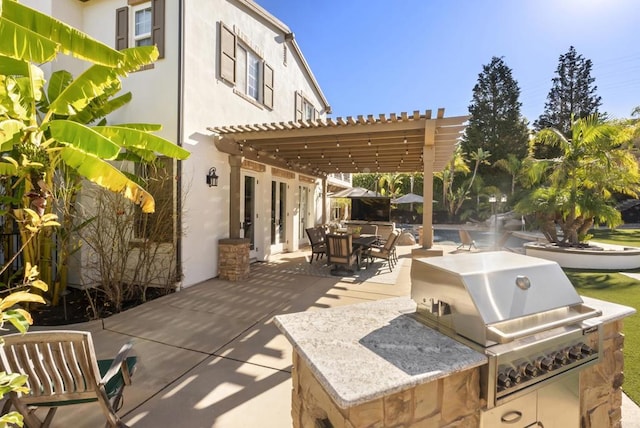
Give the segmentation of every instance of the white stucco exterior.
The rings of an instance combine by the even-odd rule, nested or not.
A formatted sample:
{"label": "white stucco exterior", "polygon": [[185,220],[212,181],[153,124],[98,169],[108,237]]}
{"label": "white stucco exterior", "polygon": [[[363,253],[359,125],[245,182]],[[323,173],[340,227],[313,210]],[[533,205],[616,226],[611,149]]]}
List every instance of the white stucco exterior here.
{"label": "white stucco exterior", "polygon": [[[133,101],[108,118],[111,123],[145,122],[162,124],[161,136],[179,144],[191,152],[190,158],[182,163],[180,179],[184,203],[181,217],[183,233],[179,240],[184,286],[190,286],[218,275],[218,240],[229,237],[229,223],[242,220],[229,218],[229,156],[217,151],[207,127],[295,120],[295,92],[300,92],[316,109],[320,117],[325,118],[328,106],[312,75],[307,72],[304,59],[296,55],[297,49],[290,37],[285,38],[290,29],[249,1],[227,0],[165,0],[165,45],[164,58],[158,60],[153,68],[133,73],[123,81],[123,92],[132,91]],[[310,204],[305,216],[308,225],[316,223],[321,217],[320,180],[313,184],[301,182],[297,173],[292,180],[273,176],[271,167],[267,166],[264,172],[242,171],[256,179],[256,236],[254,258],[265,261],[274,252],[294,250],[307,240],[299,225],[300,215],[298,208],[300,186],[308,187]],[[234,91],[233,86],[219,77],[220,23],[233,30],[237,37],[274,70],[274,100],[272,109],[248,100]],[[128,5],[126,0],[92,0],[85,2],[74,0],[28,0],[23,2],[76,27],[112,47],[115,43],[115,10]],[[271,245],[271,181],[286,182],[286,240],[278,245]],[[204,180],[210,167],[215,167],[220,178],[218,187],[209,187]],[[51,67],[68,69],[76,74],[82,66],[73,61],[60,60]]]}

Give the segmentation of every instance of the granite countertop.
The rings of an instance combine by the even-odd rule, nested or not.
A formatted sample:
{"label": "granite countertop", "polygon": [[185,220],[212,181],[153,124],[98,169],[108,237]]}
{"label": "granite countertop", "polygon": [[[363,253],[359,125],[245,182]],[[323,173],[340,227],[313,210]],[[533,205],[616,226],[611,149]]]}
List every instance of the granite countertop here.
{"label": "granite countertop", "polygon": [[407,296],[317,311],[312,311],[275,316],[275,322],[307,364],[322,385],[340,407],[347,408],[461,371],[486,364],[486,356],[414,320],[409,314],[415,313],[416,303]]}
{"label": "granite countertop", "polygon": [[[312,371],[327,392],[339,406],[345,409],[465,370],[487,364],[486,356],[418,322],[411,316],[416,310],[416,303],[407,296],[322,310],[281,315],[275,316],[275,322]],[[583,296],[584,304],[602,311],[602,315],[584,322],[589,323],[609,323],[634,314],[636,309]]]}
{"label": "granite countertop", "polygon": [[595,318],[586,320],[585,323],[589,324],[592,323],[600,322],[604,324],[616,321],[637,313],[634,308],[618,304],[605,301],[584,296],[580,296],[583,300],[584,304],[588,306],[601,311],[603,314]]}

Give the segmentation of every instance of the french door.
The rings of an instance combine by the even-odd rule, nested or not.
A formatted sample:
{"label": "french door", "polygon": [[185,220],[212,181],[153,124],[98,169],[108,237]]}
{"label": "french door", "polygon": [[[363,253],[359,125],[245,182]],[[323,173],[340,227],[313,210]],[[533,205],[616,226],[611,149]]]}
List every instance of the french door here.
{"label": "french door", "polygon": [[310,217],[309,203],[309,199],[310,192],[309,187],[305,186],[299,186],[299,190],[298,211],[299,214],[298,219],[299,224],[298,233],[298,242],[304,242],[307,238],[305,230],[310,226],[308,221]]}
{"label": "french door", "polygon": [[242,186],[241,193],[242,197],[240,211],[241,230],[243,231],[243,237],[250,240],[250,258],[257,258],[256,235],[258,215],[256,211],[256,177],[249,175],[245,175],[242,181]]}
{"label": "french door", "polygon": [[272,252],[280,252],[285,249],[287,228],[287,212],[286,208],[287,202],[287,183],[274,180],[271,183],[271,236],[270,240],[272,248]]}

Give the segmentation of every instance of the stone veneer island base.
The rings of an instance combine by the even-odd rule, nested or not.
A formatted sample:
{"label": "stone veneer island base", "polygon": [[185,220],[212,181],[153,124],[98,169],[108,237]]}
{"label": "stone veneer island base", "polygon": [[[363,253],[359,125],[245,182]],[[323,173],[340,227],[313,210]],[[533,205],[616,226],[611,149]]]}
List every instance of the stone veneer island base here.
{"label": "stone veneer island base", "polygon": [[[276,316],[276,323],[293,345],[292,396],[292,415],[294,428],[322,427],[347,428],[378,427],[479,427],[480,413],[485,405],[480,393],[479,369],[488,361],[485,356],[419,323],[407,315],[415,311],[415,303],[407,297],[317,311]],[[585,428],[620,427],[623,372],[623,348],[622,319],[635,311],[631,308],[584,297],[585,303],[602,310],[603,334],[603,357],[601,362],[580,372],[580,426]]]}

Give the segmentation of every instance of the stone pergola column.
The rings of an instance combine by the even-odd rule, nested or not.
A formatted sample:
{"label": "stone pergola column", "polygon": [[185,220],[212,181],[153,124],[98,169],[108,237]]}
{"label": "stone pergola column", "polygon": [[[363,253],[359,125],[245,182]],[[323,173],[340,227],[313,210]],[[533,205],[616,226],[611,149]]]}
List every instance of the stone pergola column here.
{"label": "stone pergola column", "polygon": [[229,155],[230,173],[229,218],[229,238],[225,239],[220,239],[218,243],[218,270],[219,278],[232,281],[240,281],[245,280],[249,277],[250,269],[250,240],[245,238],[240,238],[240,220],[241,186],[241,169],[243,157],[236,155]]}
{"label": "stone pergola column", "polygon": [[240,223],[241,183],[241,176],[242,156],[233,155],[229,155],[230,173],[229,217],[229,238],[234,239],[240,238]]}

